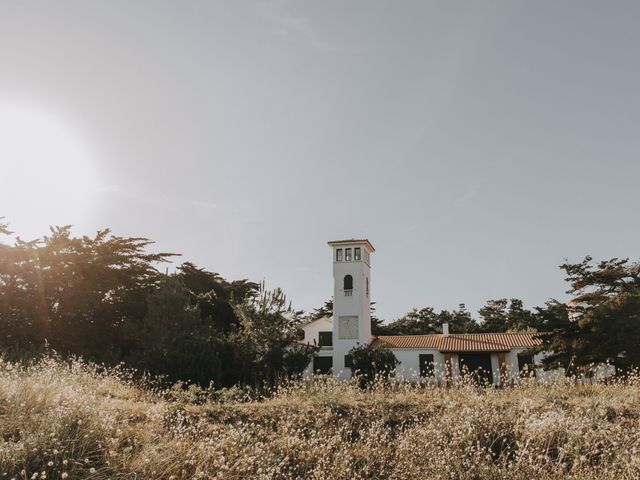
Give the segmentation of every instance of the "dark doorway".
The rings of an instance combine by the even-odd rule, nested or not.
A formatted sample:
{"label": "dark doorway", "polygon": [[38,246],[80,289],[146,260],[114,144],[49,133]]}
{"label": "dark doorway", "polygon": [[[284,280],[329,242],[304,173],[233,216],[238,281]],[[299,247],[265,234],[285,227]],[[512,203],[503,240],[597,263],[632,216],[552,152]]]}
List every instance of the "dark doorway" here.
{"label": "dark doorway", "polygon": [[434,354],[419,354],[419,368],[421,377],[434,377]]}
{"label": "dark doorway", "polygon": [[481,385],[493,385],[493,377],[490,354],[475,354],[465,353],[463,354],[459,354],[460,371],[463,376],[469,376],[477,383]]}
{"label": "dark doorway", "polygon": [[519,353],[518,356],[518,365],[519,371],[521,376],[525,377],[530,376],[535,376],[535,371],[534,367],[533,356]]}
{"label": "dark doorway", "polygon": [[327,374],[331,373],[332,368],[332,364],[333,358],[330,356],[315,356],[313,359],[313,373],[320,374]]}

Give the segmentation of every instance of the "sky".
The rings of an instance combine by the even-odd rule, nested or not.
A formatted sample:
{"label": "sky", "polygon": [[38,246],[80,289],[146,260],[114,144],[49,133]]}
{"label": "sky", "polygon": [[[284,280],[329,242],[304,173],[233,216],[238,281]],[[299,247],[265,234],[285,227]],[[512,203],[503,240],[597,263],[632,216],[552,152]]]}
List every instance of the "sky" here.
{"label": "sky", "polygon": [[267,287],[282,287],[295,307],[310,310],[332,296],[332,259],[327,240],[367,237],[373,244],[371,293],[380,317],[391,321],[415,307],[453,308],[464,302],[473,313],[491,298],[522,298],[529,308],[566,295],[560,263],[584,258],[640,257],[640,28],[640,3],[617,1],[290,1],[80,1],[33,2],[0,0],[0,213],[18,235],[29,240],[47,234],[49,225],[73,225],[78,236],[108,227],[121,236],[145,236],[155,241],[154,250],[183,253],[181,258],[231,279],[266,280]]}

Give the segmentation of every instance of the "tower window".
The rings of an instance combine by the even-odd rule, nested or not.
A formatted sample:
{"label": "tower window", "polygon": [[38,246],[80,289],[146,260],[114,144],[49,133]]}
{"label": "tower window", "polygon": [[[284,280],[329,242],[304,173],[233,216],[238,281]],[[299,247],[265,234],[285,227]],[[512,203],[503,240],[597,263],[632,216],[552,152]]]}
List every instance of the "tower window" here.
{"label": "tower window", "polygon": [[357,247],[355,248],[354,249],[354,260],[356,261],[360,261],[361,259],[361,248]]}
{"label": "tower window", "polygon": [[343,288],[345,291],[349,290],[349,291],[353,289],[353,278],[351,275],[347,275],[344,277],[343,284]]}
{"label": "tower window", "polygon": [[369,297],[369,280],[367,276],[366,279],[366,297]]}
{"label": "tower window", "polygon": [[352,249],[350,248],[346,248],[345,251],[345,261],[351,261],[352,259]]}
{"label": "tower window", "polygon": [[336,249],[336,260],[337,262],[341,262],[343,259],[343,250],[341,249]]}

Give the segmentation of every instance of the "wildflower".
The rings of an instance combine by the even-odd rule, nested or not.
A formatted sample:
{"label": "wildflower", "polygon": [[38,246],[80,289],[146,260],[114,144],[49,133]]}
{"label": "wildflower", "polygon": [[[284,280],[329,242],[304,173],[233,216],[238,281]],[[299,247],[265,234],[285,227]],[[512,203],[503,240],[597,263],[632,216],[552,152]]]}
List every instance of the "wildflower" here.
{"label": "wildflower", "polygon": [[93,474],[96,472],[96,469],[93,467],[90,468],[90,473]]}
{"label": "wildflower", "polygon": [[63,472],[61,476],[62,479],[67,479],[69,476],[67,472]]}

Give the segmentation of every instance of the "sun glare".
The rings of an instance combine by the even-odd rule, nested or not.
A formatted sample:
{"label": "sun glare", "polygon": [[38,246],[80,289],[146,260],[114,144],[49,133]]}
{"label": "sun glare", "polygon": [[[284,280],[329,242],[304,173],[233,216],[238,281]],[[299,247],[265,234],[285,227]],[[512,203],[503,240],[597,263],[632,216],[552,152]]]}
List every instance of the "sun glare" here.
{"label": "sun glare", "polygon": [[62,121],[47,112],[31,108],[0,105],[0,159],[2,183],[0,189],[0,217],[4,216],[21,233],[38,231],[40,235],[49,224],[79,224],[89,214],[97,191],[95,163],[90,153],[76,133]]}

